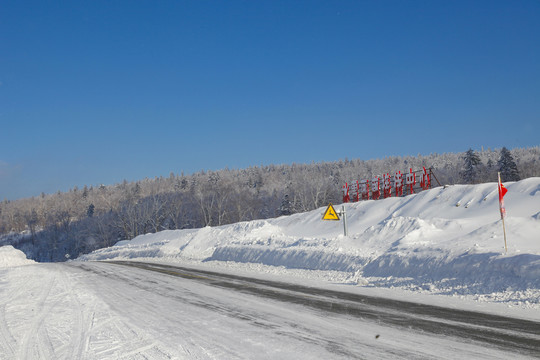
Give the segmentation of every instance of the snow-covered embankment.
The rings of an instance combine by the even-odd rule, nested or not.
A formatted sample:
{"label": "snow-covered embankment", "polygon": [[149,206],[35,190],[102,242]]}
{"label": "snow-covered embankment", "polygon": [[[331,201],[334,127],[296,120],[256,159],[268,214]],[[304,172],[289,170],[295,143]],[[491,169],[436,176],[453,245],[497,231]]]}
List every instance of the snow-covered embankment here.
{"label": "snow-covered embankment", "polygon": [[505,198],[507,212],[506,225],[509,251],[505,253],[502,226],[499,213],[497,187],[495,183],[440,187],[405,197],[345,204],[349,227],[349,236],[344,238],[342,222],[322,221],[323,208],[311,212],[273,219],[252,221],[223,226],[189,230],[165,231],[155,234],[148,234],[84,256],[79,260],[140,259],[171,262],[187,262],[218,266],[243,266],[247,268],[276,273],[297,273],[304,277],[325,278],[364,286],[395,287],[422,292],[452,295],[467,295],[479,300],[503,301],[540,308],[540,178],[532,178],[513,183],[507,183],[508,192]]}

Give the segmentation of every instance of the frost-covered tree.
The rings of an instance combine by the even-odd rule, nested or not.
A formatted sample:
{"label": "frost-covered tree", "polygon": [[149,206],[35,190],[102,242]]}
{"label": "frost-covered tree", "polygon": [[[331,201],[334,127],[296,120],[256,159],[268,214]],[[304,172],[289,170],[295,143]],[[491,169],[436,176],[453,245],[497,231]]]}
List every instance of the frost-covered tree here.
{"label": "frost-covered tree", "polygon": [[474,184],[477,180],[479,171],[482,164],[481,160],[477,153],[470,148],[462,157],[464,164],[461,172],[460,173],[462,179],[465,183]]}
{"label": "frost-covered tree", "polygon": [[503,181],[520,181],[520,176],[518,170],[517,165],[510,151],[505,147],[503,147],[500,152],[500,156],[497,164],[502,177]]}
{"label": "frost-covered tree", "polygon": [[293,207],[288,194],[285,194],[282,201],[280,206],[277,211],[278,216],[291,215],[293,212]]}
{"label": "frost-covered tree", "polygon": [[[0,243],[13,231],[22,241],[4,240],[24,251],[28,257],[42,261],[65,261],[66,254],[73,258],[83,253],[114,244],[118,240],[129,239],[140,234],[168,229],[196,228],[208,225],[215,226],[241,221],[247,221],[311,210],[331,203],[338,203],[342,200],[341,190],[346,181],[353,184],[358,180],[370,179],[388,172],[421,170],[423,166],[434,169],[432,184],[454,184],[463,181],[462,173],[466,173],[464,163],[466,153],[434,153],[427,155],[394,156],[368,160],[352,159],[306,164],[255,166],[244,169],[224,169],[220,170],[142,179],[136,182],[125,181],[119,184],[92,186],[30,198],[0,202]],[[471,182],[495,181],[499,168],[509,168],[499,163],[500,150],[483,149],[477,153],[472,150],[469,158]],[[524,178],[540,175],[540,147],[512,149],[511,153],[517,164],[518,176]],[[503,171],[503,181],[515,179]],[[28,236],[34,230],[34,238]]]}

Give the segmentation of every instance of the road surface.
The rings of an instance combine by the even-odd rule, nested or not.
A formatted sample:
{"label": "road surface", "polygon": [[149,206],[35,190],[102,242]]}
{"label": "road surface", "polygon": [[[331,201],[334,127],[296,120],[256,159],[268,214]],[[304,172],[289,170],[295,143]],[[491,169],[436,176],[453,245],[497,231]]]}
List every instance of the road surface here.
{"label": "road surface", "polygon": [[166,265],[135,262],[72,262],[64,264],[38,264],[0,271],[0,359],[219,359],[391,359],[395,358],[430,359],[434,358],[523,359],[540,357],[540,323],[536,322],[334,291]]}

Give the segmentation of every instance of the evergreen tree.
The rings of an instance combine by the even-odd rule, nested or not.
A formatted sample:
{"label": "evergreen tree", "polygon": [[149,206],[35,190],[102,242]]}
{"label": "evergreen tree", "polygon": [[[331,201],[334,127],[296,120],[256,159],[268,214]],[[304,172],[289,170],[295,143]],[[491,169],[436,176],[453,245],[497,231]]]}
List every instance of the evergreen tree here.
{"label": "evergreen tree", "polygon": [[93,217],[95,209],[95,208],[94,204],[90,204],[87,209],[87,216],[89,217]]}
{"label": "evergreen tree", "polygon": [[478,174],[479,168],[482,165],[481,160],[477,153],[476,153],[470,148],[462,157],[464,163],[462,171],[460,173],[461,177],[465,183],[472,184],[476,182]]}
{"label": "evergreen tree", "polygon": [[500,157],[497,163],[503,181],[520,181],[520,176],[518,171],[517,166],[512,155],[509,150],[505,147],[503,147],[500,153]]}
{"label": "evergreen tree", "polygon": [[293,212],[293,206],[289,199],[289,198],[288,194],[286,194],[283,199],[281,204],[278,210],[278,216],[291,215]]}

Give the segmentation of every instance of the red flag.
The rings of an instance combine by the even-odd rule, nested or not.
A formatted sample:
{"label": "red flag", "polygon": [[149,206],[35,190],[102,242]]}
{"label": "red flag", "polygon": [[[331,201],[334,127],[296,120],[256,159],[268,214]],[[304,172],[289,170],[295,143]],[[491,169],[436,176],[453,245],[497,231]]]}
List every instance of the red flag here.
{"label": "red flag", "polygon": [[503,227],[505,246],[505,253],[507,252],[507,248],[506,235],[504,219],[506,215],[506,211],[504,205],[504,196],[507,192],[507,190],[501,182],[500,171],[498,174],[498,184],[499,202],[501,218]]}
{"label": "red flag", "polygon": [[500,175],[499,173],[498,182],[499,204],[500,206],[501,219],[504,219],[506,215],[506,212],[504,204],[504,196],[507,192],[507,190],[501,182]]}
{"label": "red flag", "polygon": [[503,201],[503,198],[506,193],[507,193],[507,189],[505,187],[502,183],[499,183],[499,200],[502,201]]}

